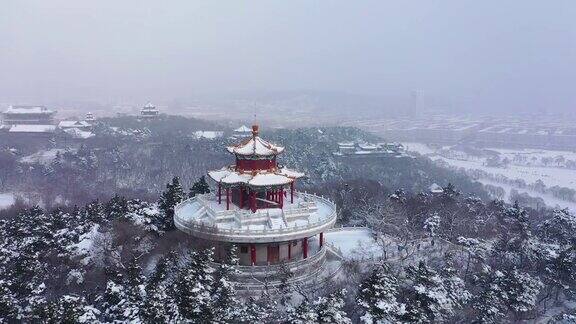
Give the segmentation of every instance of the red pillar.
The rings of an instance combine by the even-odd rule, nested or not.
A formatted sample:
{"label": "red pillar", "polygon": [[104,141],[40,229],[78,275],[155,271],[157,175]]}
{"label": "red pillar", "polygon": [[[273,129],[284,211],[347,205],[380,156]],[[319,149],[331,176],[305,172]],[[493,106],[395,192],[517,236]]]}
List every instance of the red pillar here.
{"label": "red pillar", "polygon": [[292,250],[291,252],[292,241],[289,241],[288,244],[288,260],[291,260],[291,258]]}
{"label": "red pillar", "polygon": [[303,254],[303,258],[306,259],[308,256],[308,238],[303,238],[302,243]]}
{"label": "red pillar", "polygon": [[239,205],[240,209],[243,209],[243,193],[244,189],[245,188],[241,187],[239,189]]}
{"label": "red pillar", "polygon": [[291,182],[290,187],[290,200],[291,198],[290,202],[293,203],[294,203],[294,182],[295,181]]}
{"label": "red pillar", "polygon": [[219,182],[218,187],[218,204],[221,204],[221,185]]}
{"label": "red pillar", "polygon": [[226,209],[229,210],[230,200],[230,188],[226,188]]}
{"label": "red pillar", "polygon": [[320,248],[322,248],[324,240],[323,232],[321,232],[319,238],[319,244]]}
{"label": "red pillar", "polygon": [[284,192],[282,187],[280,190],[279,198],[279,202],[280,208],[283,208],[284,196],[283,192]]}
{"label": "red pillar", "polygon": [[251,244],[250,246],[251,260],[251,264],[254,265],[256,264],[256,248],[254,244]]}

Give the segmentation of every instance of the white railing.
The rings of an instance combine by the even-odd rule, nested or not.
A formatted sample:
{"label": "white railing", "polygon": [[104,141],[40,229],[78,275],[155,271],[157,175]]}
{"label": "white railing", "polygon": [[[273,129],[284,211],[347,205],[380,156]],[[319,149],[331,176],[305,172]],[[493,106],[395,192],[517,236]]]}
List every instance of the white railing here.
{"label": "white railing", "polygon": [[277,264],[259,265],[249,266],[239,265],[234,267],[242,273],[242,274],[247,275],[258,273],[278,273],[283,270],[284,267],[291,271],[289,272],[295,273],[310,266],[312,264],[320,261],[325,258],[326,254],[326,250],[323,246],[318,252],[304,259],[305,258],[295,261],[289,261],[283,264],[279,263]]}
{"label": "white railing", "polygon": [[[253,229],[247,228],[243,229],[227,228],[220,228],[215,224],[206,224],[201,222],[197,222],[193,219],[182,219],[179,212],[183,206],[195,200],[197,200],[205,206],[208,213],[214,213],[217,217],[234,215],[240,219],[243,217],[247,218],[267,216],[259,212],[253,213],[250,211],[236,209],[234,210],[214,211],[210,206],[210,202],[202,195],[187,199],[175,207],[175,223],[181,227],[191,230],[200,231],[208,233],[230,235],[253,234],[265,234],[286,233],[318,227],[333,221],[336,217],[336,205],[327,198],[308,193],[298,193],[300,196],[314,198],[329,206],[332,211],[327,216],[319,218],[315,223],[308,220],[307,224],[290,226],[279,228],[273,228]],[[286,218],[290,219],[290,208],[284,210]],[[301,210],[299,209],[291,209],[295,212]]]}

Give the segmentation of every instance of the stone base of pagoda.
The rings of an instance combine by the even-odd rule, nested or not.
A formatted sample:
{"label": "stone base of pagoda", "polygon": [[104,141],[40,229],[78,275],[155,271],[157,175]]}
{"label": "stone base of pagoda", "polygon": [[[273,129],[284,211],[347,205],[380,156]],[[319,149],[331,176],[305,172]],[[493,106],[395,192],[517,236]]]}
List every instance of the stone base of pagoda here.
{"label": "stone base of pagoda", "polygon": [[233,275],[231,279],[239,293],[245,292],[249,295],[254,295],[254,291],[260,291],[266,289],[271,293],[282,284],[283,280],[289,275],[288,284],[296,284],[303,289],[312,289],[325,284],[336,277],[339,273],[341,268],[341,260],[329,250],[325,246],[317,252],[305,259],[272,265],[248,266],[237,266],[238,273]]}

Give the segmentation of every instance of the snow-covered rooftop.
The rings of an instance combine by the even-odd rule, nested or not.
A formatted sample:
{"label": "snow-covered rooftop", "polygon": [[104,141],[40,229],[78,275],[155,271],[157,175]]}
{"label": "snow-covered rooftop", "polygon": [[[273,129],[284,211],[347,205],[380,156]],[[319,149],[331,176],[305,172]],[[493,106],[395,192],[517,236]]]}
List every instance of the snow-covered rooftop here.
{"label": "snow-covered rooftop", "polygon": [[194,137],[199,139],[201,138],[210,139],[214,139],[222,136],[224,132],[220,131],[197,131],[195,132],[194,133]]}
{"label": "snow-covered rooftop", "polygon": [[289,184],[295,179],[303,177],[304,173],[299,172],[286,168],[282,168],[274,170],[262,170],[254,173],[250,172],[244,173],[235,171],[233,167],[228,167],[222,169],[208,172],[209,177],[215,181],[225,184],[244,184],[257,187],[262,186],[272,186]]}
{"label": "snow-covered rooftop", "polygon": [[52,114],[55,112],[43,106],[19,106],[13,105],[15,106],[11,106],[4,112],[7,114]]}
{"label": "snow-covered rooftop", "polygon": [[434,183],[429,187],[429,191],[432,193],[442,193],[444,191],[442,187],[435,183]]}
{"label": "snow-covered rooftop", "polygon": [[91,132],[87,131],[84,131],[77,128],[68,128],[63,131],[75,138],[82,139],[86,139],[95,136],[95,134]]}
{"label": "snow-covered rooftop", "polygon": [[241,133],[250,133],[252,130],[248,127],[244,125],[240,126],[239,128],[235,129],[234,128],[234,132]]}
{"label": "snow-covered rooftop", "polygon": [[57,126],[53,125],[13,125],[9,130],[10,133],[51,133],[55,131]]}
{"label": "snow-covered rooftop", "polygon": [[61,121],[58,126],[60,128],[68,128],[87,127],[91,127],[91,124],[85,121],[71,120],[64,120],[66,121]]}
{"label": "snow-covered rooftop", "polygon": [[278,146],[264,140],[258,136],[252,136],[251,138],[235,146],[230,146],[226,149],[231,153],[238,155],[249,156],[257,155],[258,156],[268,156],[280,154],[284,151],[284,147]]}

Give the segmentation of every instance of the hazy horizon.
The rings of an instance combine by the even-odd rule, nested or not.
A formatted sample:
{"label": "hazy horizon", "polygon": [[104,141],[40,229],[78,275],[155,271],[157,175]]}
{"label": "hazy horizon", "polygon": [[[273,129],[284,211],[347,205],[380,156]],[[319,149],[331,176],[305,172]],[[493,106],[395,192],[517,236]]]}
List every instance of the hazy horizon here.
{"label": "hazy horizon", "polygon": [[0,101],[35,103],[79,101],[111,102],[124,100],[155,101],[188,100],[207,95],[216,96],[233,93],[312,90],[389,97],[409,97],[412,92],[443,103],[455,111],[495,111],[507,113],[570,112],[576,105],[576,75],[573,71],[576,64],[576,3],[568,1],[542,2],[413,1],[397,2],[370,1],[362,2],[253,1],[249,3],[214,1],[179,1],[168,4],[155,1],[100,1],[89,4],[73,1],[28,1],[4,0],[0,14],[0,37],[3,50],[0,54]]}

